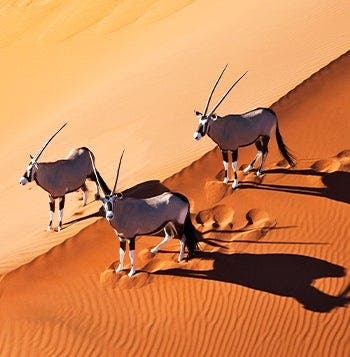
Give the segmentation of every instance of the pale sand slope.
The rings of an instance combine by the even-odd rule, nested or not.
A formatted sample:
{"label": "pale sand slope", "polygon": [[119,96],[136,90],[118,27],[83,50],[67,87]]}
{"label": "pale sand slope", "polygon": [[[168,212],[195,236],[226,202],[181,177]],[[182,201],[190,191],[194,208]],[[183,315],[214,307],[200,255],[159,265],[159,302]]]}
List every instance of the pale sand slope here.
{"label": "pale sand slope", "polygon": [[[2,1],[0,7],[0,94],[1,141],[0,146],[0,160],[7,173],[1,175],[0,212],[2,219],[0,242],[0,272],[5,272],[25,262],[75,234],[81,226],[71,226],[58,235],[42,232],[47,223],[48,207],[47,194],[33,184],[30,190],[19,186],[18,180],[25,168],[29,153],[34,153],[51,133],[66,120],[69,124],[42,156],[42,160],[54,160],[64,157],[73,147],[88,146],[95,152],[98,167],[109,182],[113,179],[117,159],[123,147],[127,148],[119,187],[127,187],[147,179],[163,179],[189,164],[213,146],[210,140],[195,143],[191,137],[196,125],[193,109],[202,109],[211,86],[224,64],[230,63],[214,101],[232,81],[248,69],[248,74],[219,110],[219,114],[250,109],[255,106],[269,105],[317,70],[349,49],[349,1],[310,1],[299,3],[272,2],[263,4],[259,1],[212,1],[206,0],[188,1],[140,0],[117,1]],[[97,206],[91,205],[82,211],[73,193],[67,200],[65,215],[66,222],[74,218],[73,214],[93,212]]]}
{"label": "pale sand slope", "polygon": [[[243,177],[240,172],[243,186],[234,192],[216,179],[222,175],[219,151],[213,150],[164,182],[167,187],[185,193],[191,201],[194,222],[204,234],[199,256],[189,262],[177,263],[178,241],[169,242],[164,250],[153,258],[148,249],[160,241],[159,237],[141,237],[137,243],[137,261],[139,272],[131,279],[123,273],[116,276],[107,266],[116,262],[118,245],[113,232],[106,220],[101,219],[33,261],[5,275],[0,284],[1,350],[4,355],[32,355],[109,356],[113,355],[164,356],[349,356],[349,309],[344,306],[349,300],[349,231],[350,123],[346,108],[350,98],[350,54],[330,64],[273,105],[280,118],[280,127],[285,140],[298,156],[298,165],[292,170],[285,169],[272,139],[266,174],[259,184],[253,173]],[[241,149],[240,164],[246,163],[255,150]]]}

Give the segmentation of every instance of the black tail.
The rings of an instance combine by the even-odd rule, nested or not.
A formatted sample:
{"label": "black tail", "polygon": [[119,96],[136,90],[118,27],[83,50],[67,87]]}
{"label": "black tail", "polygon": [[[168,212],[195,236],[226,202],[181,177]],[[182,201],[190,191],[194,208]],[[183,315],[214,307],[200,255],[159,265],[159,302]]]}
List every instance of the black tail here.
{"label": "black tail", "polygon": [[278,146],[279,149],[282,155],[289,164],[291,166],[295,166],[296,160],[295,156],[292,154],[291,154],[290,150],[284,143],[281,134],[279,130],[278,122],[277,121],[276,130],[276,138]]}
{"label": "black tail", "polygon": [[199,231],[196,229],[192,223],[190,216],[190,205],[189,201],[186,196],[176,192],[171,192],[175,195],[181,199],[188,204],[188,212],[186,216],[183,229],[183,233],[184,233],[186,238],[185,245],[187,247],[188,253],[188,259],[191,259],[199,249],[199,240],[201,236]]}
{"label": "black tail", "polygon": [[[96,169],[97,178],[93,171],[88,177],[89,179],[97,183],[97,179],[98,179],[98,181],[100,184],[103,191],[105,195],[109,195],[111,194],[111,190],[110,189],[98,171]],[[91,155],[94,162],[95,162],[95,157],[91,150],[86,147],[82,147],[81,149],[84,149],[90,152]]]}
{"label": "black tail", "polygon": [[199,237],[200,233],[196,229],[193,224],[190,217],[190,212],[188,212],[184,224],[184,233],[186,238],[185,245],[187,247],[188,253],[188,259],[190,259],[195,255],[198,250],[199,252]]}

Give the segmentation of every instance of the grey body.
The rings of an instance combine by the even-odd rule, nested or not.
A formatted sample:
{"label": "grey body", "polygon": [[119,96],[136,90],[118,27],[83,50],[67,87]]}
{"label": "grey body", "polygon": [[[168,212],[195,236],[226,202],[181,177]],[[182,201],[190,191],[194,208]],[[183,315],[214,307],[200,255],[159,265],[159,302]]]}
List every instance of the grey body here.
{"label": "grey body", "polygon": [[258,108],[243,114],[231,114],[221,117],[217,115],[216,119],[209,122],[208,136],[223,150],[235,150],[240,147],[252,144],[261,136],[271,136],[276,129],[277,119],[276,115],[271,112],[271,110],[264,108]]}
{"label": "grey body", "polygon": [[68,193],[75,191],[82,187],[88,177],[93,177],[94,174],[89,155],[89,149],[85,148],[78,148],[71,151],[66,159],[58,160],[54,162],[41,163],[37,163],[37,168],[34,166],[33,173],[33,177],[37,184],[50,194],[54,198],[58,198],[63,196]]}
{"label": "grey body", "polygon": [[113,198],[113,218],[108,221],[120,236],[127,238],[133,238],[139,235],[145,235],[155,233],[161,230],[169,221],[175,225],[180,224],[184,224],[185,219],[189,211],[189,206],[187,202],[170,192],[166,192],[162,194],[151,198],[144,199],[124,198],[119,199],[115,195]]}
{"label": "grey body", "polygon": [[206,103],[203,113],[194,111],[199,121],[199,125],[193,136],[197,141],[207,134],[218,146],[222,152],[224,169],[225,171],[224,183],[229,182],[228,171],[229,151],[232,156],[232,167],[234,174],[234,179],[232,185],[234,189],[238,186],[237,168],[238,152],[239,147],[255,144],[258,151],[255,157],[247,167],[243,171],[246,173],[252,170],[257,160],[261,158],[261,164],[256,173],[260,177],[268,152],[268,145],[271,135],[275,132],[278,148],[283,156],[292,167],[295,162],[294,158],[285,145],[279,130],[277,117],[275,112],[269,108],[258,108],[243,114],[231,114],[221,117],[216,115],[215,111],[227,96],[234,86],[244,77],[247,72],[242,75],[239,79],[232,84],[225,94],[208,114],[207,113],[212,96],[223,74],[227,67],[226,65],[214,85]]}
{"label": "grey body", "polygon": [[[62,226],[63,210],[65,202],[65,195],[81,188],[83,192],[83,206],[86,206],[86,194],[87,188],[85,182],[88,178],[96,182],[96,178],[90,157],[91,152],[88,148],[83,147],[71,150],[67,158],[53,162],[40,163],[36,161],[38,158],[33,158],[30,162],[24,174],[19,181],[23,186],[29,182],[34,181],[49,194],[49,221],[48,230],[51,230],[53,216],[55,209],[55,200],[59,198],[59,218],[58,231],[60,231]],[[109,190],[103,179],[97,171],[98,178],[106,193]],[[96,184],[96,197],[99,198],[99,186]]]}
{"label": "grey body", "polygon": [[[178,261],[182,260],[184,255],[185,247],[188,247],[188,256],[192,257],[198,248],[197,231],[191,222],[190,213],[190,205],[188,199],[179,193],[165,192],[155,196],[147,198],[142,198],[124,197],[123,193],[115,193],[118,180],[120,167],[124,151],[123,152],[120,159],[114,186],[111,192],[106,194],[102,186],[101,189],[104,195],[101,197],[104,207],[106,219],[110,222],[120,240],[119,258],[119,266],[114,270],[118,273],[123,270],[126,247],[126,240],[129,244],[129,254],[131,266],[129,274],[130,277],[135,274],[135,240],[137,236],[144,235],[151,235],[159,232],[164,229],[165,237],[158,245],[151,249],[151,253],[157,253],[160,248],[168,241],[174,237],[180,238],[180,251]],[[91,158],[94,172],[97,173],[92,157]],[[96,182],[100,185],[99,178]]]}

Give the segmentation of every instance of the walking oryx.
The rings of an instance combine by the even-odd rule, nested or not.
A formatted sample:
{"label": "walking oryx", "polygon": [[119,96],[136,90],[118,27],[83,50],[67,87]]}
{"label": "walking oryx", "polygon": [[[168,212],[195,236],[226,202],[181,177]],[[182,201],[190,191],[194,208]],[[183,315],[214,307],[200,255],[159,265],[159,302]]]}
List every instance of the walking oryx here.
{"label": "walking oryx", "polygon": [[[30,154],[31,159],[24,174],[20,179],[20,184],[24,185],[33,180],[49,194],[49,224],[47,230],[51,230],[53,216],[55,209],[55,199],[59,198],[59,217],[58,232],[62,227],[62,219],[65,200],[65,194],[75,191],[81,188],[83,192],[83,205],[86,206],[86,194],[87,188],[85,182],[87,178],[96,182],[96,175],[105,192],[109,191],[108,187],[98,172],[95,173],[91,164],[90,156],[93,157],[93,155],[89,149],[84,147],[78,148],[71,151],[66,159],[60,160],[54,162],[38,163],[37,161],[47,146],[54,137],[67,124],[64,124],[44,145],[33,158]],[[96,184],[97,190],[96,199],[99,198],[99,186]]]}
{"label": "walking oryx", "polygon": [[237,171],[238,148],[255,143],[258,151],[255,157],[252,161],[243,171],[246,173],[252,170],[257,160],[262,158],[260,167],[256,173],[257,177],[261,175],[268,152],[268,145],[271,135],[275,132],[278,147],[285,160],[293,167],[295,163],[295,159],[286,146],[283,141],[279,129],[277,117],[274,111],[268,108],[258,108],[243,114],[231,114],[221,117],[214,113],[232,89],[243,77],[247,72],[242,75],[237,81],[233,83],[225,94],[209,113],[207,113],[211,98],[223,74],[227,67],[226,65],[213,87],[206,103],[203,114],[195,110],[195,114],[199,120],[199,127],[193,136],[197,141],[207,134],[219,147],[222,153],[225,173],[224,183],[229,182],[228,173],[228,152],[230,151],[232,155],[232,167],[234,174],[234,179],[232,185],[233,190],[238,186]]}
{"label": "walking oryx", "polygon": [[[110,194],[106,194],[102,185],[100,190],[105,194],[101,199],[104,206],[106,218],[114,229],[120,241],[120,259],[119,264],[115,271],[117,273],[123,270],[123,266],[127,240],[129,244],[129,254],[131,266],[129,277],[135,274],[135,237],[142,235],[151,235],[161,231],[163,229],[165,233],[165,237],[158,245],[151,249],[151,253],[156,253],[167,241],[176,236],[180,238],[180,251],[178,259],[179,262],[184,258],[185,245],[188,250],[188,257],[191,258],[198,249],[197,232],[191,221],[190,214],[190,207],[189,202],[185,196],[177,193],[165,192],[159,195],[149,198],[142,199],[138,198],[124,197],[122,193],[115,193],[121,162],[124,152],[120,159],[115,182],[113,189]],[[92,157],[91,160],[95,171],[95,166]]]}

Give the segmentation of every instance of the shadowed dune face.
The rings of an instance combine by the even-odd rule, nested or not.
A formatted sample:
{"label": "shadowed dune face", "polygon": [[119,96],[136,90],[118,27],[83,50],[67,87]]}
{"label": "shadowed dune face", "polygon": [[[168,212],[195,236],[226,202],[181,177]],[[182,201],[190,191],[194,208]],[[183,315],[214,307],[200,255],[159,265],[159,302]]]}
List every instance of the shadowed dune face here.
{"label": "shadowed dune face", "polygon": [[[349,243],[349,202],[350,72],[349,35],[349,1],[266,2],[190,0],[8,1],[1,2],[0,75],[2,139],[0,143],[0,158],[5,172],[0,189],[1,242],[0,267],[4,274],[0,279],[0,350],[3,355],[134,356],[349,356]],[[17,180],[29,151],[36,147],[48,130],[61,124],[62,120],[70,122],[64,135],[45,151],[45,161],[58,160],[73,147],[89,146],[95,154],[97,167],[107,182],[114,182],[116,157],[125,146],[127,159],[121,173],[120,186],[128,196],[145,197],[169,190],[182,193],[190,199],[192,221],[201,232],[201,253],[189,262],[177,263],[179,242],[173,238],[156,256],[149,252],[163,238],[156,236],[142,236],[137,240],[136,275],[130,280],[125,271],[115,275],[119,245],[114,232],[106,220],[99,217],[100,204],[90,196],[87,207],[82,207],[75,194],[67,197],[66,226],[60,235],[41,232],[41,222],[47,221],[47,196],[32,186],[21,192]],[[254,172],[244,175],[241,169],[257,154],[254,147],[240,149],[239,188],[234,191],[222,182],[222,156],[207,138],[195,144],[192,134],[198,124],[192,114],[194,108],[201,109],[218,71],[225,63],[229,63],[228,72],[217,97],[238,73],[250,72],[218,110],[218,115],[249,110],[257,106],[269,106],[288,91],[271,108],[277,113],[283,137],[298,159],[296,168],[288,171],[272,138],[264,177],[257,179]]]}
{"label": "shadowed dune face", "polygon": [[213,280],[234,284],[238,284],[253,289],[259,290],[278,295],[295,298],[305,309],[317,312],[328,312],[337,307],[343,307],[350,303],[350,298],[342,295],[336,296],[330,295],[319,290],[312,285],[314,280],[329,277],[342,277],[346,275],[344,267],[319,259],[307,256],[288,254],[265,254],[267,255],[238,253],[232,254],[225,254],[217,252],[202,252],[199,258],[213,260],[213,269],[209,270],[199,270],[171,269],[163,271],[158,271],[157,274]]}

